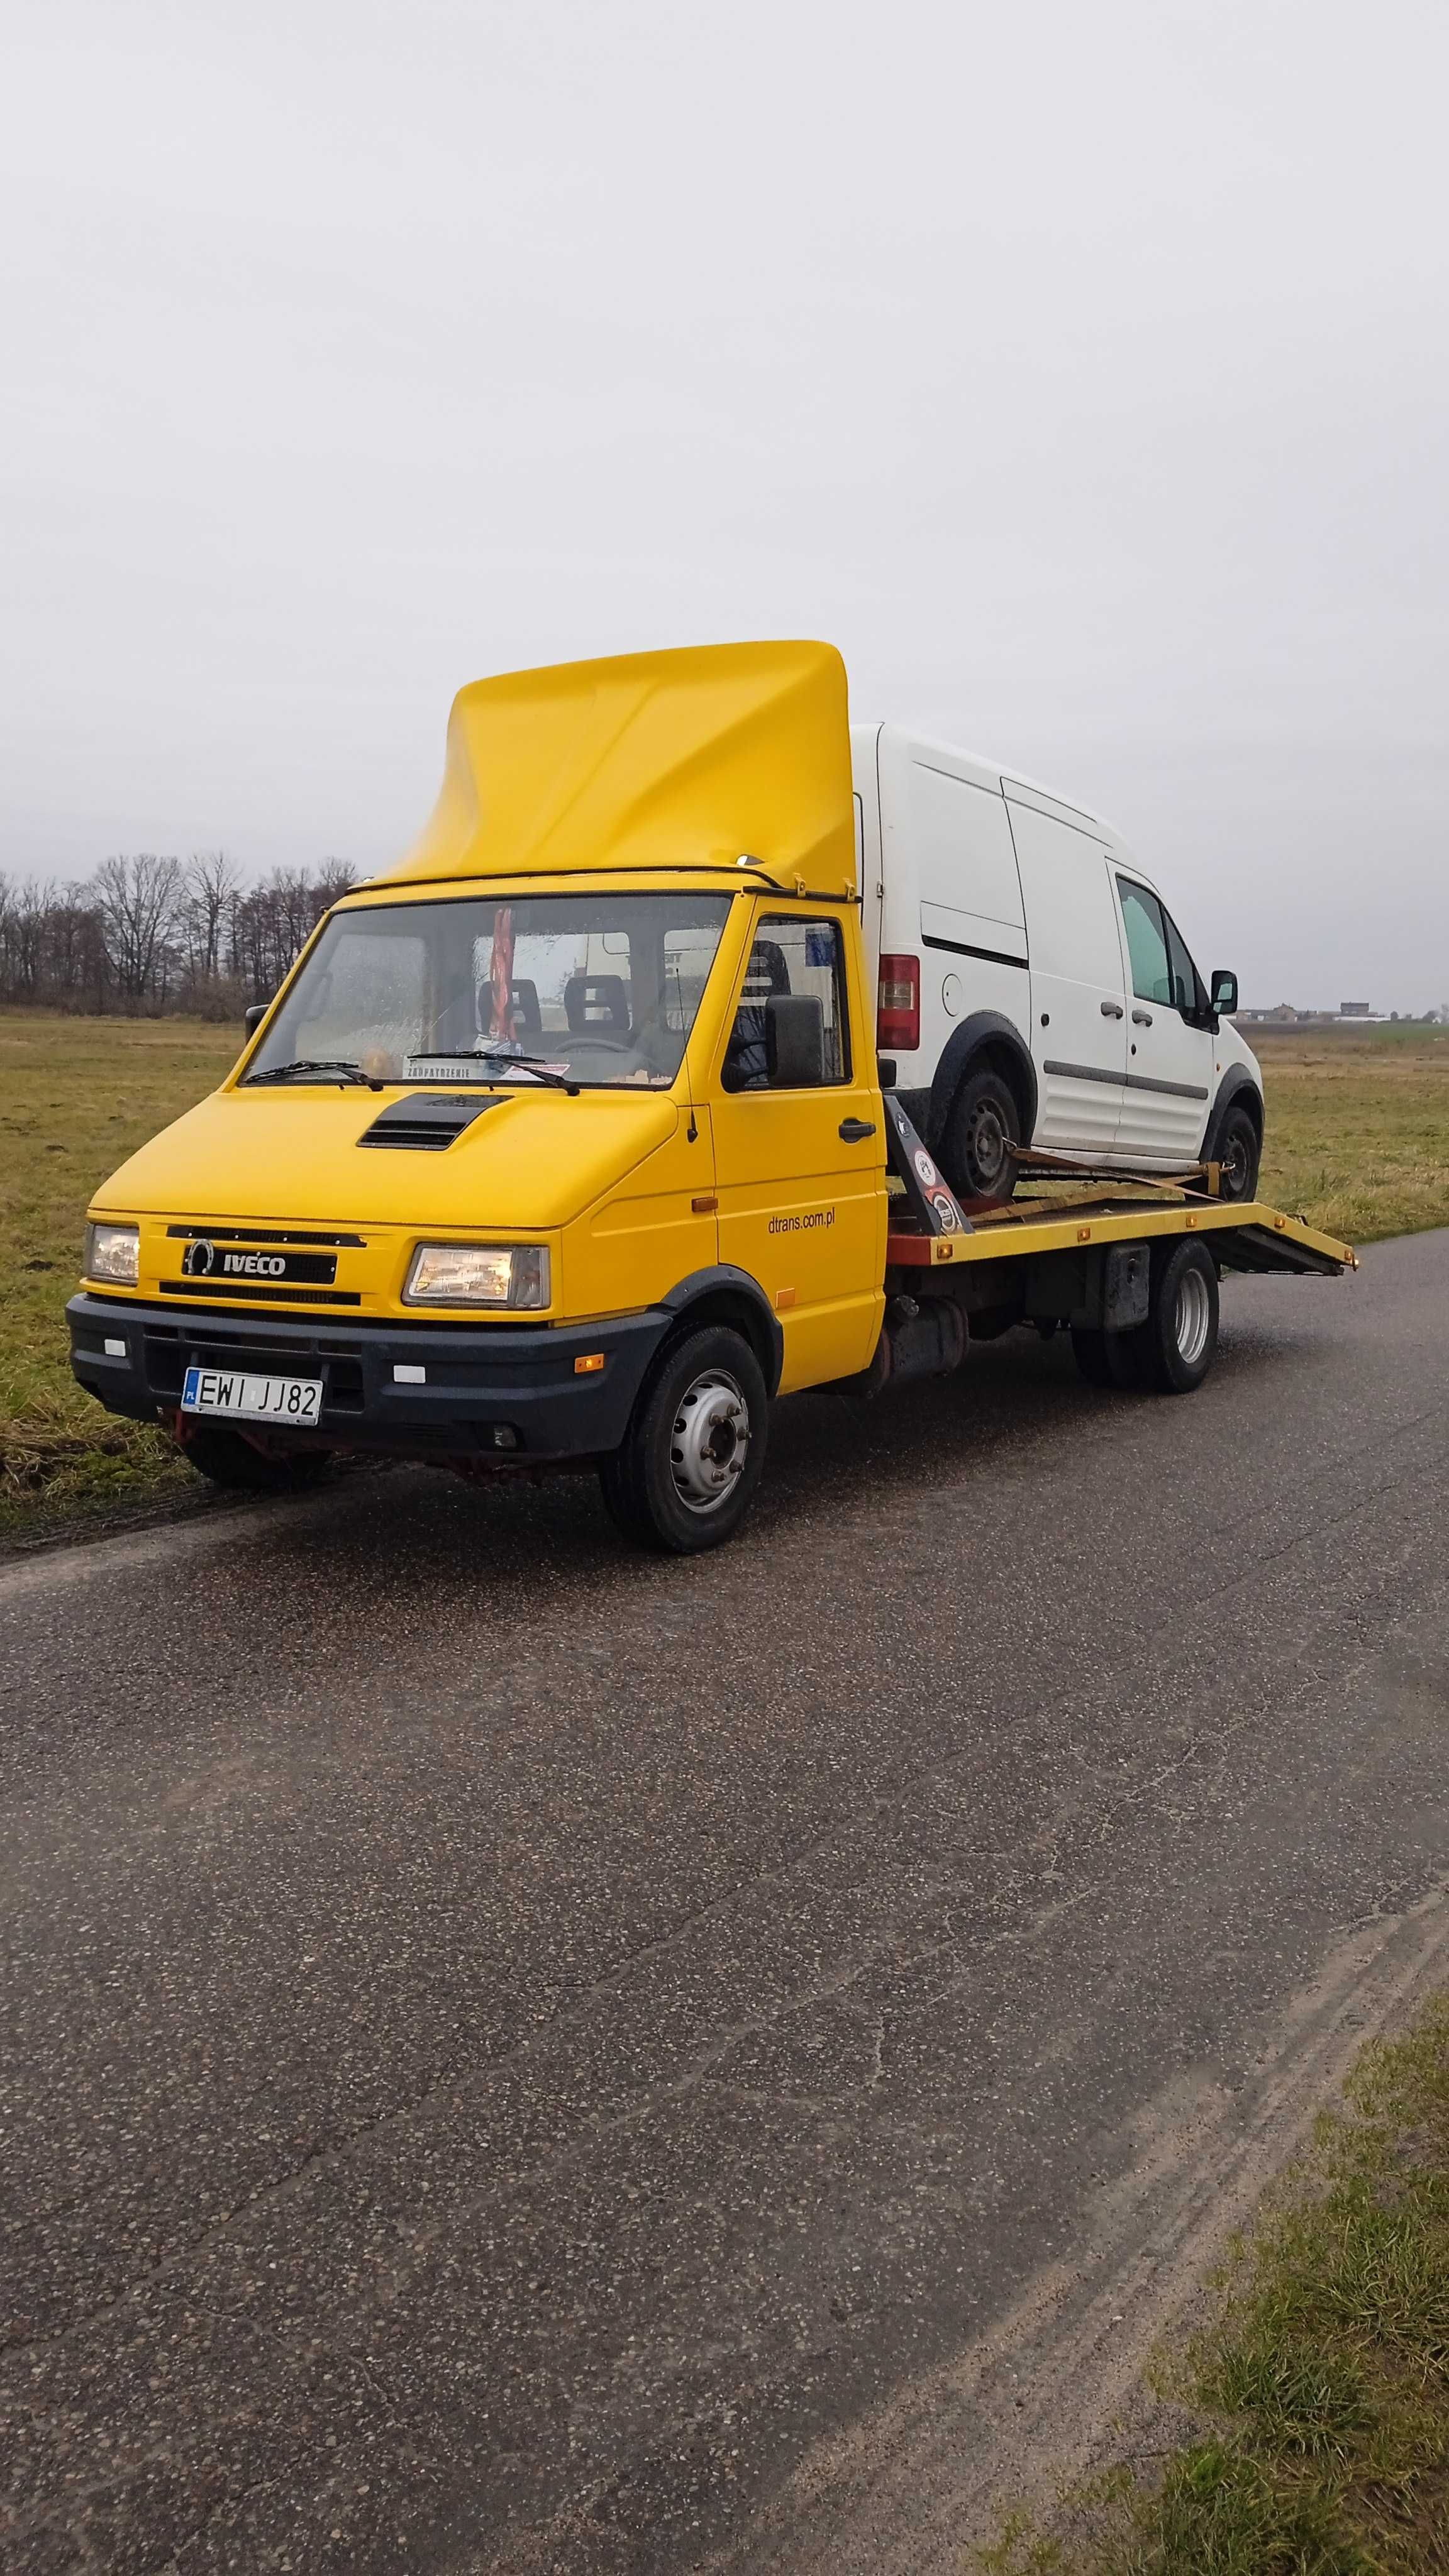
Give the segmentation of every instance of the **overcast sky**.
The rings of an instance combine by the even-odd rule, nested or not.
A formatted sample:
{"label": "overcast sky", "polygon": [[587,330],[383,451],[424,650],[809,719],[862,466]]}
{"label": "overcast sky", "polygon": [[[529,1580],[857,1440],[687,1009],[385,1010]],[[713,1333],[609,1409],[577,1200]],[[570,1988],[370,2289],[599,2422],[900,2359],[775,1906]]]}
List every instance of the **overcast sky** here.
{"label": "overcast sky", "polygon": [[1107,814],[1169,893],[1204,966],[1235,965],[1247,1002],[1449,1001],[1446,313],[1449,11],[1399,0],[992,0],[733,0],[710,7],[615,0],[1,0],[0,868],[82,876],[110,852],[226,846],[249,870],[337,855],[370,869],[409,841],[433,801],[451,693],[472,676],[584,654],[757,635],[823,635],[845,652],[855,715],[913,721]]}

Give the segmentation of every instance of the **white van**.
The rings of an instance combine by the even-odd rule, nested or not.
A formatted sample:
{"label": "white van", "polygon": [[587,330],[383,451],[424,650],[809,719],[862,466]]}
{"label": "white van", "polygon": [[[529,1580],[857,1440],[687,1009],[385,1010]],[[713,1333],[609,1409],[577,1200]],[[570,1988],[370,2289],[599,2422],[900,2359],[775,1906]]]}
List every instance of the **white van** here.
{"label": "white van", "polygon": [[1112,830],[1086,813],[985,763],[886,724],[851,727],[866,941],[878,967],[878,1045],[894,1085],[961,1195],[1005,1198],[1015,1185],[1014,1142],[1085,1157],[1105,1169],[1172,1170],[1205,1158],[1220,1162],[1225,1196],[1254,1196],[1264,1129],[1259,1064],[1227,1016],[1237,1007],[1236,976],[1217,969],[1206,986],[1156,889]]}

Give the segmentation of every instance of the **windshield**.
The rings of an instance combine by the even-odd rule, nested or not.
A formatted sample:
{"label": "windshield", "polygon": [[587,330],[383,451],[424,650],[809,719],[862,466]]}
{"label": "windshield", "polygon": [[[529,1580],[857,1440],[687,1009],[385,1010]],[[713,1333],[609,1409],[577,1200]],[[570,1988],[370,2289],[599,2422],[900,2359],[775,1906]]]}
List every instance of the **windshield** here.
{"label": "windshield", "polygon": [[575,1084],[668,1087],[675,1078],[729,909],[729,896],[616,894],[407,902],[341,912],[329,922],[244,1078],[250,1081],[295,1067],[295,1079],[329,1079],[323,1067],[349,1066],[383,1082],[531,1081],[563,1076]]}

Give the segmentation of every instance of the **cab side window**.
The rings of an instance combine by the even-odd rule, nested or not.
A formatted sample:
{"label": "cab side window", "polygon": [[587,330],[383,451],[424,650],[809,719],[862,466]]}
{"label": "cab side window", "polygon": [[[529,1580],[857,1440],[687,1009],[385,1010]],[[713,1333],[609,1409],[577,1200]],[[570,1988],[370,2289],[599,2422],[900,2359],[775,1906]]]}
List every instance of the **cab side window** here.
{"label": "cab side window", "polygon": [[850,1058],[840,925],[835,920],[784,916],[761,919],[748,961],[721,1075],[726,1091],[796,1089],[843,1083],[849,1078]]}
{"label": "cab side window", "polygon": [[1133,991],[1138,999],[1170,1007],[1175,1003],[1163,912],[1158,900],[1144,888],[1120,876],[1117,881],[1127,939]]}
{"label": "cab side window", "polygon": [[1171,917],[1163,909],[1163,918],[1168,945],[1169,965],[1174,1005],[1186,1016],[1199,1017],[1208,1011],[1208,996],[1185,944]]}

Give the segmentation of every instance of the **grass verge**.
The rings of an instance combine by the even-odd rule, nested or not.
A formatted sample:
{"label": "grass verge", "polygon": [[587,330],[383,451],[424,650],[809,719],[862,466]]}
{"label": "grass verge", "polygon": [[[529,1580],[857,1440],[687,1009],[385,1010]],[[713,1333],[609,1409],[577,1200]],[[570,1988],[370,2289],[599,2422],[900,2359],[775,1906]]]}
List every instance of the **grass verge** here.
{"label": "grass verge", "polygon": [[196,1481],[156,1430],[107,1416],[70,1378],[64,1306],[78,1279],[85,1209],[95,1189],[123,1159],[215,1085],[239,1052],[238,1031],[202,1022],[100,1020],[8,1012],[0,1014],[0,1381],[0,1536],[18,1536],[101,1505],[153,1497]]}
{"label": "grass verge", "polygon": [[1439,1995],[1405,2037],[1366,2049],[1346,2087],[1347,2109],[1320,2118],[1310,2149],[1282,2180],[1220,2287],[1218,2312],[1181,2355],[1160,2365],[1161,2389],[1191,2411],[1198,2428],[1150,2478],[1125,2465],[1065,2499],[1048,2532],[1016,2518],[974,2563],[989,2576],[1220,2576],[1440,2576],[1449,2566],[1449,1995]]}

